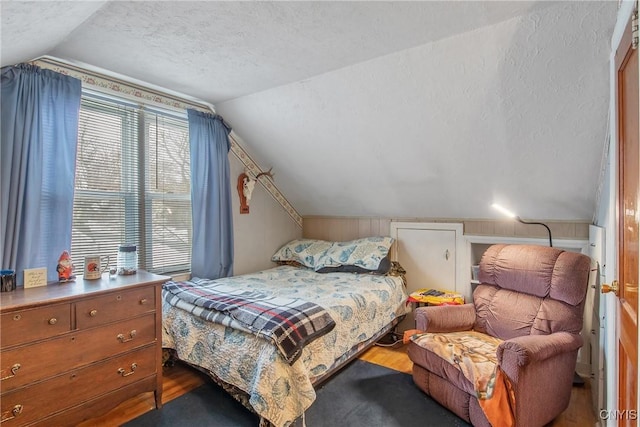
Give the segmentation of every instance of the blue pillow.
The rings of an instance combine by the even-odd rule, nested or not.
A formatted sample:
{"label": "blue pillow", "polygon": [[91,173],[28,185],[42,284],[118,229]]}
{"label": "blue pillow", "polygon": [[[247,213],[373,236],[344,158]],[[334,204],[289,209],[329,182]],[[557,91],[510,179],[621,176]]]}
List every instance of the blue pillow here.
{"label": "blue pillow", "polygon": [[383,275],[387,274],[390,270],[392,265],[388,254],[386,257],[381,260],[379,265],[377,269],[373,270],[366,269],[358,266],[352,265],[344,265],[337,267],[323,267],[315,271],[318,273],[325,273],[344,272],[349,273],[370,274]]}

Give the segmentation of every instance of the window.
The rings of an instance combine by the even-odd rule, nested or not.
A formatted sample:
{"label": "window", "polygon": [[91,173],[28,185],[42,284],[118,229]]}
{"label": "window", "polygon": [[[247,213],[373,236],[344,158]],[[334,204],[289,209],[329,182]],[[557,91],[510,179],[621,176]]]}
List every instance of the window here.
{"label": "window", "polygon": [[78,273],[82,270],[85,255],[110,255],[110,266],[115,266],[118,246],[122,244],[137,244],[139,267],[155,273],[173,273],[189,271],[191,260],[191,216],[188,124],[186,115],[147,107],[84,91],[80,110],[71,253]]}

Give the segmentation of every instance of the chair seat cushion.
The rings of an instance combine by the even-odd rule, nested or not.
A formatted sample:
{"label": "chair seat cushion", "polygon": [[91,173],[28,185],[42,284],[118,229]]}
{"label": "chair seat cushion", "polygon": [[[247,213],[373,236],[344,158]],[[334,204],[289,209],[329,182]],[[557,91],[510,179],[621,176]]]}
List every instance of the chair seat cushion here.
{"label": "chair seat cushion", "polygon": [[[463,331],[461,332],[439,333],[422,333],[411,336],[411,341],[425,352],[436,356],[443,361],[439,364],[436,359],[424,353],[425,358],[418,355],[421,351],[413,351],[409,353],[412,361],[428,369],[443,378],[447,378],[460,388],[482,400],[492,396],[495,385],[497,366],[496,348],[503,341],[498,338],[474,331]],[[451,370],[453,367],[459,374]],[[431,363],[425,363],[428,358]]]}

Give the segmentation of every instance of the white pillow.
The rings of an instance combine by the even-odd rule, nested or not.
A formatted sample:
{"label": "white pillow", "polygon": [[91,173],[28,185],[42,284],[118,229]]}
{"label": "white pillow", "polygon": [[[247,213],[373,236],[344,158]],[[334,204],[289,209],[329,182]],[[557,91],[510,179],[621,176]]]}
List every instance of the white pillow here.
{"label": "white pillow", "polygon": [[272,257],[272,261],[276,262],[287,261],[294,261],[313,269],[315,266],[318,259],[323,256],[326,251],[332,246],[332,242],[314,239],[297,239],[289,242],[282,246]]}

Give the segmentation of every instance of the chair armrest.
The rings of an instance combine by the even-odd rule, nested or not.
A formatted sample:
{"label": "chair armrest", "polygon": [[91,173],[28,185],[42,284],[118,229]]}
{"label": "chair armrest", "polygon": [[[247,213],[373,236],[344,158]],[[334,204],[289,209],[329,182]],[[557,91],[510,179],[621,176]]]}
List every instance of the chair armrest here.
{"label": "chair armrest", "polygon": [[498,346],[497,353],[498,363],[502,366],[503,364],[522,367],[534,362],[541,361],[568,352],[577,351],[583,344],[583,338],[579,335],[573,334],[566,332],[558,332],[547,335],[532,335],[522,336],[510,339],[503,342]]}
{"label": "chair armrest", "polygon": [[571,396],[572,382],[574,377],[578,350],[582,343],[582,339],[579,335],[566,332],[558,332],[547,335],[532,335],[518,337],[504,341],[497,347],[497,357],[500,368],[503,372],[513,393],[516,397],[513,410],[516,417],[515,425],[546,425],[549,421],[548,414],[558,415],[568,406]]}
{"label": "chair armrest", "polygon": [[417,329],[429,332],[449,332],[470,330],[474,326],[476,315],[474,304],[469,303],[461,305],[448,305],[420,307],[416,308],[414,313]]}

